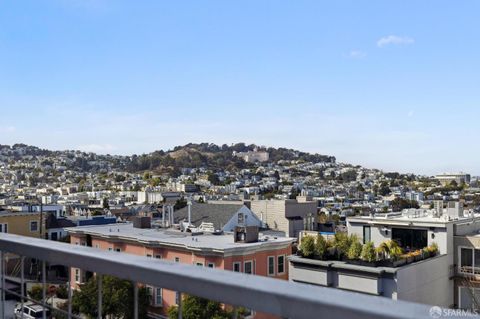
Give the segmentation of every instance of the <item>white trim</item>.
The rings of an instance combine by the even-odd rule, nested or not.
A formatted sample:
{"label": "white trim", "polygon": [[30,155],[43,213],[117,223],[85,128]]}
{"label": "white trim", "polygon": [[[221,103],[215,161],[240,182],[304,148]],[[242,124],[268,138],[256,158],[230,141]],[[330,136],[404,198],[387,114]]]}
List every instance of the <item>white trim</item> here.
{"label": "white trim", "polygon": [[[8,223],[0,223],[1,227],[2,225],[2,231],[1,229],[0,233],[8,233],[9,227],[8,228]],[[6,232],[5,230],[6,227]]]}
{"label": "white trim", "polygon": [[236,272],[235,269],[235,265],[239,265],[238,266],[239,271],[237,272],[242,272],[241,266],[241,262],[233,262],[232,267],[232,271]]}
{"label": "white trim", "polygon": [[250,265],[251,273],[248,274],[255,274],[254,273],[253,264],[253,260],[246,260],[248,261],[244,261],[244,273],[246,273],[247,275],[246,270],[246,264],[250,263],[251,267]]}
{"label": "white trim", "polygon": [[475,273],[467,272],[462,272],[462,262],[461,264],[462,256],[462,249],[467,249],[471,250],[472,254],[472,270],[474,270],[476,265],[475,264],[475,250],[480,250],[475,248],[475,247],[462,246],[458,246],[458,271],[460,274],[469,275],[475,275]]}
{"label": "white trim", "polygon": [[[155,287],[154,292],[154,306],[161,307],[163,306],[163,288],[159,287]],[[160,291],[160,303],[156,302],[158,301],[158,291]]]}
{"label": "white trim", "polygon": [[[275,276],[276,274],[276,257],[274,256],[267,256],[267,276]],[[273,273],[270,273],[270,258],[274,259],[273,260]]]}

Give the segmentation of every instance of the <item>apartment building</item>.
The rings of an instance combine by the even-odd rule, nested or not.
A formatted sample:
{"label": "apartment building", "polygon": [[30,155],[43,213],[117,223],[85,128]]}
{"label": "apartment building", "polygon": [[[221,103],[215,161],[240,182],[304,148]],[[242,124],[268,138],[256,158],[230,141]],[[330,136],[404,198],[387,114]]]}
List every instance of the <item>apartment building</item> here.
{"label": "apartment building", "polygon": [[[0,211],[0,233],[10,233],[24,236],[33,237],[40,237],[41,231],[42,231],[40,221],[40,212],[15,212],[7,210],[2,210],[4,211]],[[44,228],[42,232],[45,232]]]}
{"label": "apartment building", "polygon": [[[372,242],[377,247],[389,240],[393,240],[406,252],[416,252],[434,244],[438,245],[438,254],[430,258],[416,257],[410,262],[400,262],[390,265],[364,265],[344,260],[317,260],[294,256],[289,257],[290,280],[386,297],[396,300],[403,300],[449,308],[475,309],[475,301],[480,299],[480,285],[477,285],[475,259],[480,260],[480,239],[477,234],[480,230],[480,216],[470,211],[464,213],[462,205],[448,205],[444,209],[442,204],[438,209],[427,210],[413,209],[393,213],[347,218],[347,226],[348,234],[355,234],[363,243]],[[467,285],[465,279],[469,279]]]}
{"label": "apartment building", "polygon": [[[272,237],[259,234],[257,227],[236,227],[235,233],[204,233],[194,234],[186,232],[181,232],[172,228],[149,228],[149,221],[144,218],[142,223],[136,223],[96,226],[75,227],[68,230],[71,237],[71,244],[89,246],[104,250],[150,257],[174,262],[192,264],[201,267],[207,267],[281,279],[288,280],[288,273],[287,256],[291,255],[293,239]],[[157,287],[150,287],[152,302],[150,312],[153,317],[165,315],[167,310],[171,306],[179,303],[178,293]],[[91,274],[86,273],[80,269],[74,269],[72,273],[72,280],[74,288],[86,281]]]}
{"label": "apartment building", "polygon": [[459,173],[446,173],[440,174],[435,177],[443,186],[451,184],[454,180],[458,185],[460,185],[464,183],[469,184],[471,180],[471,175],[461,172]]}
{"label": "apartment building", "polygon": [[282,232],[289,237],[298,237],[299,232],[304,229],[304,218],[309,214],[317,213],[317,201],[299,201],[295,199],[291,199],[289,200],[252,200],[250,203],[250,208],[262,222],[264,222],[270,229]]}

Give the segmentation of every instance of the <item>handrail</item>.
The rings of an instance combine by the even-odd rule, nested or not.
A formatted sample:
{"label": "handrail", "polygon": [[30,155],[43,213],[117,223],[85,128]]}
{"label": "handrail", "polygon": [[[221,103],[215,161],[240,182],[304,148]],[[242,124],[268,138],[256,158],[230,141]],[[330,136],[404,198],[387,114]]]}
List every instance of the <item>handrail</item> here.
{"label": "handrail", "polygon": [[296,283],[275,279],[195,266],[122,253],[104,251],[93,248],[9,234],[0,234],[0,251],[12,253],[22,256],[39,259],[51,264],[59,264],[105,275],[110,275],[136,282],[164,288],[205,298],[236,306],[241,306],[258,311],[290,318],[346,318],[353,319],[430,318],[429,312],[432,307],[429,306],[355,293],[329,288]]}

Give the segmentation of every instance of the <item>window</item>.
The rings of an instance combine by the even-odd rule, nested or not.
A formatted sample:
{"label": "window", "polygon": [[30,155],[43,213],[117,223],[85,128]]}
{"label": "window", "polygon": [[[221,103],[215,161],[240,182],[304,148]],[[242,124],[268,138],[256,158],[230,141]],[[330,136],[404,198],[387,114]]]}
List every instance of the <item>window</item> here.
{"label": "window", "polygon": [[58,239],[58,233],[56,232],[52,232],[51,235],[51,240],[53,241],[57,241]]}
{"label": "window", "polygon": [[179,257],[175,257],[174,260],[176,263],[180,262],[180,261]]}
{"label": "window", "polygon": [[468,274],[480,274],[480,250],[466,247],[459,247],[459,266],[460,268],[458,272]]}
{"label": "window", "polygon": [[180,302],[181,296],[180,292],[176,292],[175,295],[175,303],[178,305]]}
{"label": "window", "polygon": [[410,229],[392,228],[392,240],[396,241],[400,246],[407,251],[417,250],[425,248],[428,244],[427,230],[417,229]]}
{"label": "window", "polygon": [[162,288],[156,288],[155,291],[155,305],[158,306],[162,306],[163,304],[163,292]]}
{"label": "window", "polygon": [[151,306],[152,304],[153,306],[155,302],[154,297],[154,293],[153,288],[154,287],[148,286],[146,287],[148,296],[149,296]]}
{"label": "window", "polygon": [[121,248],[116,248],[115,251],[117,252],[121,252]]}
{"label": "window", "polygon": [[160,255],[155,255],[155,258],[158,259],[162,259],[162,256]]}
{"label": "window", "polygon": [[241,268],[240,270],[241,267],[240,264],[241,266],[240,262],[234,262],[233,265],[233,271],[236,272],[241,272]]}
{"label": "window", "polygon": [[108,251],[113,251],[113,249],[114,248],[110,247],[109,246]]}
{"label": "window", "polygon": [[244,264],[244,273],[247,274],[252,274],[253,272],[252,261],[246,261]]}
{"label": "window", "polygon": [[275,274],[275,257],[273,256],[269,256],[268,259],[268,275],[270,276],[274,276]]}
{"label": "window", "polygon": [[208,263],[208,268],[215,268],[214,263]]}
{"label": "window", "polygon": [[95,248],[98,249],[99,249],[99,244],[95,244]]}
{"label": "window", "polygon": [[205,265],[203,263],[199,262],[198,263],[197,261],[196,266],[202,267]]}
{"label": "window", "polygon": [[277,257],[277,273],[280,274],[284,274],[285,272],[285,256],[283,255]]}
{"label": "window", "polygon": [[477,310],[478,312],[478,303],[480,296],[480,289],[471,287],[459,287],[459,291],[458,295],[459,301],[459,309],[470,310],[474,311]]}
{"label": "window", "polygon": [[152,255],[150,254],[146,254],[147,259],[148,258],[152,258]]}
{"label": "window", "polygon": [[37,232],[38,230],[38,221],[30,221],[30,232]]}
{"label": "window", "polygon": [[80,269],[75,269],[75,281],[76,283],[80,283],[82,282],[82,278],[81,271]]}
{"label": "window", "polygon": [[369,226],[363,226],[363,243],[365,244],[371,241],[371,227]]}
{"label": "window", "polygon": [[8,225],[7,223],[4,223],[0,224],[0,233],[8,233]]}

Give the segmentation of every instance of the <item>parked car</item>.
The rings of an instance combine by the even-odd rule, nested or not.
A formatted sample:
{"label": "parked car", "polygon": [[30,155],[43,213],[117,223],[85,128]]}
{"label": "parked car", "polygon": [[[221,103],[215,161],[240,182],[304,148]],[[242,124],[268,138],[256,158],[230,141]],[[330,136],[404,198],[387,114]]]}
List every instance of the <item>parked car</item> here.
{"label": "parked car", "polygon": [[[43,307],[40,305],[32,303],[25,303],[23,306],[23,311],[21,304],[18,304],[15,308],[14,312],[15,316],[15,318],[22,318],[22,310],[23,312],[23,318],[26,319],[43,318]],[[51,318],[51,313],[49,309],[46,309],[46,316],[47,318]]]}

